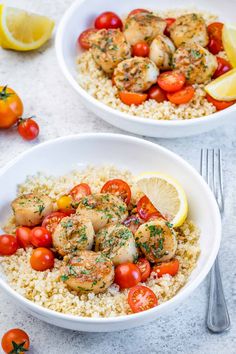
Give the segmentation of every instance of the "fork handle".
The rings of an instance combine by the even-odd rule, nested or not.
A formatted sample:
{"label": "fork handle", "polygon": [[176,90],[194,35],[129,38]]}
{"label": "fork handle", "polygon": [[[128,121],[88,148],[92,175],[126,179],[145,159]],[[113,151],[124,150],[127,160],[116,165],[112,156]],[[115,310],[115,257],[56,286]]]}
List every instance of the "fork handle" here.
{"label": "fork handle", "polygon": [[230,320],[225,299],[223,289],[221,277],[220,272],[218,257],[217,257],[211,271],[210,288],[210,293],[208,309],[207,320],[207,326],[209,330],[215,333],[221,333],[230,328]]}

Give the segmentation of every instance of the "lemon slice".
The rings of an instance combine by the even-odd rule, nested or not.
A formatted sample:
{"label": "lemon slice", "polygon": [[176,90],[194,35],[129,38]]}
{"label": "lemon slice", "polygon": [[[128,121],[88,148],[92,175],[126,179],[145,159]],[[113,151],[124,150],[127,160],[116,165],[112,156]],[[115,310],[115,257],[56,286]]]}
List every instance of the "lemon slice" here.
{"label": "lemon slice", "polygon": [[0,43],[3,48],[13,49],[20,51],[26,51],[36,49],[43,45],[51,36],[54,25],[54,21],[46,17],[31,13],[25,11],[20,9],[0,5]]}
{"label": "lemon slice", "polygon": [[150,200],[157,210],[159,210],[163,216],[165,216],[170,223],[175,227],[181,226],[184,222],[187,216],[188,210],[188,204],[185,192],[179,183],[171,177],[157,172],[152,172],[148,173],[141,174],[137,179],[137,185],[141,190]]}
{"label": "lemon slice", "polygon": [[226,52],[229,60],[233,67],[236,67],[236,24],[225,24],[223,28],[222,35],[223,45]]}
{"label": "lemon slice", "polygon": [[205,87],[206,92],[215,99],[217,100],[224,101],[231,101],[236,99],[236,68],[229,71],[223,75],[219,77],[218,78],[207,85]]}

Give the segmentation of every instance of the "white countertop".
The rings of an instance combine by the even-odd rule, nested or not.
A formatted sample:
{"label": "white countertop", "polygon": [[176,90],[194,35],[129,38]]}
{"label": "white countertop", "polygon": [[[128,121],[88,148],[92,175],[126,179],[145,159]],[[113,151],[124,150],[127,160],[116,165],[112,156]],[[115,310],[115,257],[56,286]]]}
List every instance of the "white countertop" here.
{"label": "white countertop", "polygon": [[[6,330],[16,327],[24,328],[30,336],[32,345],[30,353],[46,354],[63,353],[69,354],[132,353],[192,353],[211,354],[236,353],[236,263],[235,259],[236,247],[236,190],[235,186],[236,176],[236,124],[232,123],[224,127],[201,136],[175,140],[149,139],[160,144],[179,154],[198,169],[200,147],[219,147],[223,149],[225,181],[225,200],[226,208],[223,229],[223,239],[220,255],[220,260],[225,293],[232,323],[231,331],[220,335],[215,335],[208,332],[205,327],[205,321],[208,293],[208,281],[204,282],[184,304],[164,318],[158,319],[149,325],[132,330],[105,334],[93,333],[82,333],[66,330],[49,325],[28,315],[19,308],[4,294],[0,293],[0,338]],[[77,95],[63,77],[57,64],[53,43],[50,43],[47,47],[34,53],[20,53],[0,50],[0,71],[1,85],[7,84],[18,92],[23,100],[25,108],[25,115],[36,115],[41,129],[39,139],[34,142],[26,142],[12,129],[0,132],[0,167],[22,152],[41,142],[60,136],[86,132],[105,132],[126,133],[109,125],[85,109],[79,101]],[[61,17],[73,0],[35,0],[30,2],[26,0],[7,0],[7,4],[21,6],[52,17],[58,22]]]}

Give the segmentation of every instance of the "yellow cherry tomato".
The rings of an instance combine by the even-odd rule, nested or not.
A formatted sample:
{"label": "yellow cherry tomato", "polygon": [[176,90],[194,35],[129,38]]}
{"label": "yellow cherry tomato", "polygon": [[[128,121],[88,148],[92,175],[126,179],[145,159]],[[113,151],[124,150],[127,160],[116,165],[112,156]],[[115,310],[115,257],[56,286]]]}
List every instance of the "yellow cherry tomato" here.
{"label": "yellow cherry tomato", "polygon": [[71,209],[72,207],[71,203],[73,202],[72,197],[68,195],[65,195],[61,197],[57,200],[57,203],[58,209],[62,210]]}

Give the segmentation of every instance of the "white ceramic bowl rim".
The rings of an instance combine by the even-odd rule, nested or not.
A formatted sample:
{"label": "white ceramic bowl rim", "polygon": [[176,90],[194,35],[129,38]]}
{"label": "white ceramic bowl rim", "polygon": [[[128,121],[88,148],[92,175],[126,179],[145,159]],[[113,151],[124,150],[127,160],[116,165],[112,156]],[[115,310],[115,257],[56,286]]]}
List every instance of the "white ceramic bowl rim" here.
{"label": "white ceramic bowl rim", "polygon": [[149,314],[156,312],[158,308],[168,308],[173,303],[177,304],[184,300],[189,294],[193,292],[206,276],[213,264],[219,249],[221,237],[221,220],[218,207],[214,197],[211,191],[206,183],[193,167],[192,167],[180,157],[167,149],[148,141],[133,137],[120,134],[102,133],[85,133],[87,134],[72,135],[51,140],[38,145],[21,154],[0,170],[0,177],[14,164],[28,155],[44,146],[53,144],[56,141],[61,141],[83,139],[95,137],[105,138],[108,137],[115,139],[126,141],[132,141],[137,144],[141,142],[147,146],[156,146],[165,153],[170,155],[191,171],[193,175],[198,178],[199,183],[203,184],[210,200],[216,216],[215,220],[217,224],[216,227],[215,242],[209,258],[201,272],[191,284],[187,285],[183,292],[177,293],[174,297],[158,306],[146,311],[135,314],[118,316],[119,317],[99,318],[82,317],[69,314],[63,314],[43,307],[25,298],[10,287],[11,286],[2,279],[0,279],[0,287],[3,289],[19,302],[22,306],[25,305],[30,308],[33,312],[40,313],[43,315],[57,318],[63,320],[63,319],[75,322],[95,324],[104,323],[102,324],[117,323],[127,321],[132,317],[132,319],[149,317]]}
{"label": "white ceramic bowl rim", "polygon": [[[72,14],[79,5],[87,0],[78,0],[73,3],[65,13],[57,28],[55,45],[57,57],[60,64],[63,72],[65,76],[74,88],[76,90],[88,101],[92,104],[104,110],[108,113],[118,116],[120,118],[122,117],[131,122],[136,121],[147,125],[154,126],[173,127],[177,126],[179,127],[188,125],[192,127],[203,124],[209,121],[222,115],[222,111],[216,112],[212,114],[202,117],[189,119],[179,120],[160,120],[148,119],[144,117],[131,115],[112,108],[101,102],[86,92],[78,83],[71,74],[68,69],[64,59],[62,45],[61,40],[64,29],[69,21]],[[223,110],[226,115],[236,110],[236,104],[235,104]]]}

